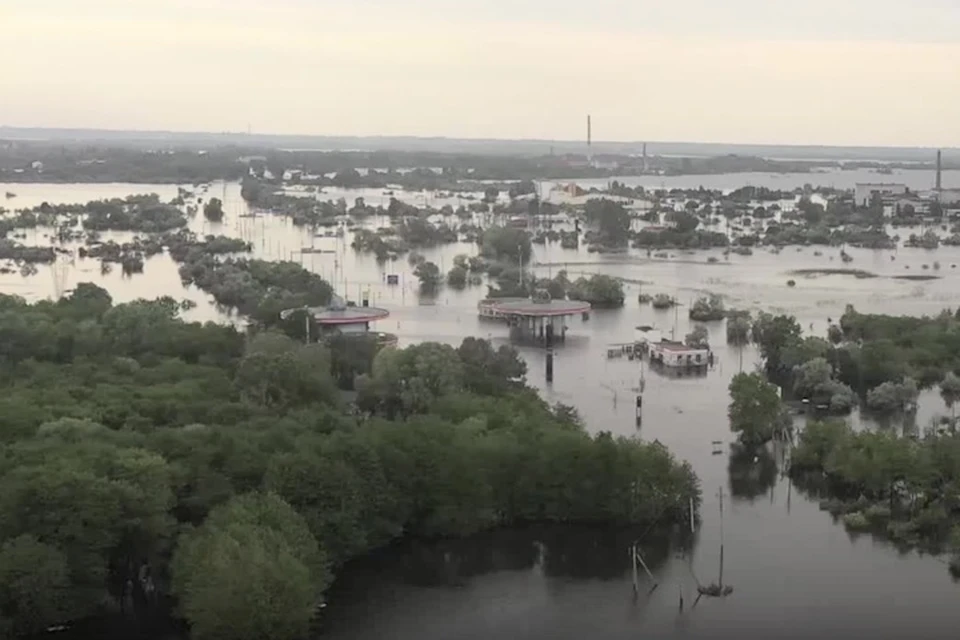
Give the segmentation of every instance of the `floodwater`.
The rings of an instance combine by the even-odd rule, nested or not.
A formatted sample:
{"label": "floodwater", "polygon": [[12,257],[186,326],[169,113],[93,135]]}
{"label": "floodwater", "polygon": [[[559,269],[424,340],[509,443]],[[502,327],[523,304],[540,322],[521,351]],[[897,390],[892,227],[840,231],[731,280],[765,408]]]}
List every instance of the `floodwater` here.
{"label": "floodwater", "polygon": [[[753,256],[722,256],[721,252],[676,253],[669,259],[648,259],[645,252],[622,256],[602,256],[552,245],[534,247],[537,275],[605,273],[644,283],[626,285],[627,305],[621,310],[595,311],[588,320],[570,319],[567,342],[557,350],[554,383],[545,384],[543,351],[522,347],[531,381],[549,401],[576,405],[590,430],[659,441],[695,468],[704,486],[703,522],[690,552],[661,540],[644,540],[644,554],[660,587],[648,595],[650,580],[641,573],[641,594],[633,599],[626,534],[566,528],[496,532],[465,540],[399,545],[347,566],[332,591],[324,625],[329,638],[420,640],[534,638],[726,637],[749,631],[749,637],[825,637],[862,632],[876,638],[945,637],[960,626],[959,592],[941,559],[899,550],[870,536],[853,537],[780,475],[776,457],[730,462],[727,384],[740,367],[750,369],[758,362],[755,350],[726,347],[723,323],[708,325],[719,364],[704,377],[672,379],[647,371],[641,427],[636,426],[634,399],[640,373],[639,363],[606,357],[607,344],[633,341],[636,325],[650,324],[682,338],[690,329],[685,310],[657,311],[637,303],[638,292],[674,294],[685,304],[707,291],[724,295],[728,307],[790,313],[818,334],[850,304],[865,312],[929,314],[956,304],[960,284],[960,249],[875,251],[848,249],[855,260],[843,266],[837,249],[785,248],[779,255],[758,249]],[[470,334],[506,342],[506,327],[477,320],[475,303],[485,296],[485,287],[441,291],[432,304],[421,304],[407,260],[381,266],[349,249],[349,239],[316,238],[278,218],[240,216],[247,212],[236,184],[214,184],[205,195],[223,198],[226,219],[215,226],[199,216],[190,223],[194,231],[239,236],[252,242],[258,258],[296,260],[330,280],[351,299],[369,289],[373,303],[392,312],[375,329],[397,333],[404,344],[436,339],[456,344]],[[181,287],[175,264],[165,255],[149,259],[141,276],[101,275],[97,260],[41,268],[36,276],[1,275],[0,291],[39,300],[86,280],[108,288],[117,301],[165,295],[197,301],[188,319],[227,319],[205,292]],[[176,188],[151,185],[0,185],[0,190],[18,193],[7,208],[154,192],[169,200]],[[724,544],[724,582],[736,588],[726,599],[702,599],[694,608],[695,574],[704,584],[717,580],[721,537]],[[879,276],[861,280],[847,276],[802,277],[790,274],[794,269],[842,266],[864,269]],[[447,271],[458,253],[475,254],[475,245],[457,244],[420,252]],[[923,394],[917,423],[924,425],[945,409],[935,390]],[[685,177],[686,184],[735,188],[748,180],[737,176]],[[834,174],[798,174],[788,178],[813,183],[841,180]],[[899,280],[891,276],[919,273],[938,275],[940,279],[923,282]],[[50,242],[40,230],[27,232],[26,245]],[[385,286],[385,274],[401,274],[401,286]],[[423,195],[397,192],[396,196],[420,205]],[[332,253],[299,254],[300,247],[328,248]],[[323,197],[357,197],[354,192],[331,193]],[[722,454],[714,455],[712,441],[722,441]],[[774,176],[765,186],[784,188]],[[937,260],[941,269],[922,271]],[[719,505],[723,489],[722,527]]]}
{"label": "floodwater", "polygon": [[[770,189],[793,190],[808,184],[841,189],[853,189],[857,183],[903,183],[912,191],[923,191],[933,189],[935,185],[935,172],[928,170],[895,169],[889,175],[866,169],[844,170],[835,170],[800,173],[772,173],[750,172],[730,174],[665,176],[629,176],[617,178],[573,180],[585,188],[604,186],[614,179],[628,186],[642,186],[653,189],[692,188],[702,187],[727,191],[744,186],[762,186]],[[960,186],[960,170],[944,170],[941,175],[944,189]],[[572,181],[558,180],[556,184],[565,184]]]}

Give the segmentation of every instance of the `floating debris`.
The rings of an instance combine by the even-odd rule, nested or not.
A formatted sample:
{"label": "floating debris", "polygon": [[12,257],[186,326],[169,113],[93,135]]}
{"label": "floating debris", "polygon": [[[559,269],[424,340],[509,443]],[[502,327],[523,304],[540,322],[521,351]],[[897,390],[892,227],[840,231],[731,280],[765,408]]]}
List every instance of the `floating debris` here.
{"label": "floating debris", "polygon": [[726,597],[733,593],[734,589],[732,585],[727,585],[721,586],[715,583],[711,583],[710,585],[701,585],[697,587],[697,590],[700,595],[711,597]]}

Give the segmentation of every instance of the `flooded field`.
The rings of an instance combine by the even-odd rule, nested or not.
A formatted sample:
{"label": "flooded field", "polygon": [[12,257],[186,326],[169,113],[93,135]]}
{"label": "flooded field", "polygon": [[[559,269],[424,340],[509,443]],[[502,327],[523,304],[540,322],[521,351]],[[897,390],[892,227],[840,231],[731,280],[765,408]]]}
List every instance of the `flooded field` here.
{"label": "flooded field", "polygon": [[[628,559],[605,555],[604,549],[618,545],[601,533],[570,530],[493,533],[463,541],[403,545],[356,564],[334,586],[326,621],[329,637],[437,640],[452,638],[627,638],[646,633],[656,637],[717,637],[749,630],[751,637],[784,637],[859,632],[878,638],[917,636],[917,629],[942,637],[960,624],[959,592],[939,558],[903,553],[869,536],[853,537],[782,477],[776,459],[737,460],[728,454],[727,385],[739,368],[752,369],[759,359],[752,347],[727,347],[723,322],[707,325],[718,364],[703,377],[669,378],[647,371],[641,426],[637,426],[634,400],[641,369],[636,361],[606,358],[607,344],[633,341],[637,325],[648,324],[681,338],[691,329],[685,305],[706,291],[723,295],[727,307],[794,314],[806,330],[819,334],[851,304],[863,312],[927,315],[960,304],[960,248],[877,250],[846,249],[854,261],[842,266],[838,249],[784,248],[778,255],[759,248],[753,256],[723,255],[721,251],[671,252],[672,258],[648,258],[645,251],[608,257],[549,244],[534,246],[534,271],[544,277],[565,268],[571,277],[599,273],[625,278],[626,307],[570,320],[566,343],[557,350],[554,383],[545,383],[545,355],[539,348],[520,348],[529,368],[528,379],[551,401],[576,405],[590,430],[659,441],[695,468],[704,488],[703,520],[691,559],[667,547],[650,551],[650,566],[661,587],[633,601]],[[224,222],[214,225],[198,215],[191,222],[192,231],[240,237],[253,243],[256,257],[293,260],[324,276],[351,299],[369,290],[372,303],[391,312],[375,329],[397,333],[402,345],[432,339],[456,344],[470,335],[506,342],[506,326],[478,320],[475,307],[487,288],[443,289],[431,304],[423,304],[406,258],[382,264],[349,248],[350,237],[317,237],[275,216],[250,217],[237,184],[213,184],[206,195],[224,199]],[[148,258],[142,275],[100,274],[99,261],[79,259],[40,267],[37,275],[0,274],[0,290],[36,301],[89,280],[107,288],[117,301],[166,295],[197,302],[188,319],[228,320],[207,294],[181,285],[176,264],[166,255]],[[176,195],[175,185],[0,185],[0,190],[18,193],[3,206],[16,208],[155,192],[167,201]],[[828,174],[704,176],[652,180],[649,186],[697,186],[732,188],[746,183],[788,189],[806,182],[847,186],[871,179],[865,171]],[[725,580],[737,590],[725,600],[705,599],[692,609],[696,575],[707,582],[717,573],[720,540],[719,493],[724,492]],[[476,245],[461,243],[419,252],[446,271],[457,254],[476,254]],[[660,312],[637,302],[639,292],[675,295],[684,307]],[[916,423],[923,425],[946,408],[935,391],[922,394]],[[877,277],[857,278],[850,275],[795,275],[795,270],[843,267],[865,270]],[[28,231],[24,244],[49,244],[49,230]],[[361,195],[375,206],[374,195],[330,190],[323,197],[352,199]],[[397,197],[422,206],[424,195],[396,192]],[[925,282],[894,277],[922,273],[937,277]],[[901,176],[873,176],[873,181],[907,181]],[[678,613],[678,592],[686,593],[686,609]],[[387,274],[400,275],[400,285],[386,285]],[[936,260],[942,266],[936,272],[921,269]],[[722,454],[714,455],[713,441],[722,441]],[[122,234],[104,234],[104,239],[129,239]],[[330,253],[302,253],[304,246]]]}

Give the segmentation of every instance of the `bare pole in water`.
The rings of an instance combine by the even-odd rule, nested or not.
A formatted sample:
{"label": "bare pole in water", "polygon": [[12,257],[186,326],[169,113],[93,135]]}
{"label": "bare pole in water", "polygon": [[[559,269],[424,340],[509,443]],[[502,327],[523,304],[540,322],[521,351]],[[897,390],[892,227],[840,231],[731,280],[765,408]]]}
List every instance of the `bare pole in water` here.
{"label": "bare pole in water", "polygon": [[519,268],[520,272],[519,277],[519,285],[521,290],[522,290],[524,282],[523,263],[522,244],[518,244]]}
{"label": "bare pole in water", "polygon": [[654,583],[650,590],[651,594],[658,586],[658,584],[647,566],[644,561],[638,547],[635,547],[635,556],[637,560],[640,564],[650,579]]}
{"label": "bare pole in water", "polygon": [[673,330],[673,339],[676,340],[676,333],[678,329],[679,315],[679,308],[676,297],[674,297],[675,318],[675,322]]}
{"label": "bare pole in water", "polygon": [[719,495],[720,528],[720,555],[719,578],[719,585],[722,592],[723,586],[723,577],[724,555],[724,545],[723,522],[723,488],[721,484]]}

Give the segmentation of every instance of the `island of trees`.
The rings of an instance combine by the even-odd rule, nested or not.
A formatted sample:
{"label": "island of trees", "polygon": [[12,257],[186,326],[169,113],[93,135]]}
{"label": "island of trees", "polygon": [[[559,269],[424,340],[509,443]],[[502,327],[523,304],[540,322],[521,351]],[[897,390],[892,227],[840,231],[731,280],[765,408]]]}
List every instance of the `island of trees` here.
{"label": "island of trees", "polygon": [[[742,321],[735,332],[737,338],[753,338],[763,357],[763,371],[737,374],[730,385],[729,419],[741,450],[760,453],[769,441],[796,442],[789,457],[789,472],[797,486],[822,499],[821,506],[841,519],[850,532],[873,532],[905,548],[919,547],[933,552],[948,552],[951,571],[960,578],[960,430],[952,408],[960,398],[960,319],[948,309],[933,318],[860,314],[849,306],[838,323],[831,326],[827,339],[804,336],[794,317],[762,314],[754,322],[749,336],[741,336]],[[937,387],[951,412],[921,432],[911,424],[920,388]],[[843,415],[860,403],[863,412],[882,420],[898,417],[904,420],[904,429],[859,430],[832,415]],[[797,435],[790,406],[797,408],[802,400],[809,419]]]}

